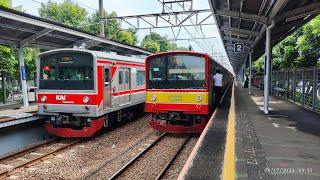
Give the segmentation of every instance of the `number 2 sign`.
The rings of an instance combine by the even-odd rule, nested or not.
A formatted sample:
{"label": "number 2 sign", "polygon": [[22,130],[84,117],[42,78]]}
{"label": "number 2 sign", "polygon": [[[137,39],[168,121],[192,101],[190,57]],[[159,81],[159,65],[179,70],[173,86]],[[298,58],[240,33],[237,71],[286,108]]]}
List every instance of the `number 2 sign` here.
{"label": "number 2 sign", "polygon": [[234,52],[236,53],[240,52],[244,52],[244,43],[235,43],[234,46]]}

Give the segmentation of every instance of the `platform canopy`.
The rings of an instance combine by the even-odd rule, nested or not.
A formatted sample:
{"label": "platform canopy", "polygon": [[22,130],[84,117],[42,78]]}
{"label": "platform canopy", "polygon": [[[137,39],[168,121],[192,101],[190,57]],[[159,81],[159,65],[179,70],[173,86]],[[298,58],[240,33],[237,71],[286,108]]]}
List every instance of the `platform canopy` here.
{"label": "platform canopy", "polygon": [[27,14],[0,6],[0,44],[14,46],[18,48],[27,46],[30,47],[37,47],[48,50],[52,49],[78,46],[85,42],[86,48],[92,50],[111,51],[126,55],[148,55],[152,53],[150,52],[138,47],[129,45],[99,37],[93,34],[69,27],[59,23]]}
{"label": "platform canopy", "polygon": [[[238,72],[242,65],[247,60],[250,49],[251,46],[253,50],[252,60],[258,59],[265,51],[265,42],[266,26],[271,25],[273,21],[275,25],[272,30],[271,37],[271,44],[275,45],[314,17],[320,12],[320,0],[209,0],[210,5],[218,26],[226,50],[235,72]],[[244,52],[234,52],[234,43],[238,43],[244,43]]]}

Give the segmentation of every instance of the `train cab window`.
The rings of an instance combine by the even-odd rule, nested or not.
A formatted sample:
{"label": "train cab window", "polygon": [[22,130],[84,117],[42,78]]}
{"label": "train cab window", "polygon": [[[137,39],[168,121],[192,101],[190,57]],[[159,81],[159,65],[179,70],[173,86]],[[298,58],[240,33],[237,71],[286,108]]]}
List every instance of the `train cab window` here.
{"label": "train cab window", "polygon": [[149,71],[148,88],[157,89],[182,89],[186,88],[191,89],[206,89],[206,62],[205,58],[201,56],[183,55],[170,55],[159,58],[150,59],[149,64]]}
{"label": "train cab window", "polygon": [[125,83],[128,84],[129,82],[129,71],[125,71]]}
{"label": "train cab window", "polygon": [[94,77],[93,57],[90,53],[76,52],[59,52],[61,51],[48,55],[42,56],[39,63],[40,65],[40,74],[39,89],[54,90],[94,90],[94,81],[93,77]]}
{"label": "train cab window", "polygon": [[119,80],[119,84],[123,84],[123,71],[119,71],[119,78],[118,76]]}
{"label": "train cab window", "polygon": [[42,75],[40,79],[43,80],[55,80],[56,78],[56,61],[54,57],[50,57],[52,58],[49,58],[45,60],[44,59],[41,65],[41,73]]}
{"label": "train cab window", "polygon": [[145,83],[145,72],[143,71],[137,71],[136,76],[136,85],[139,86],[143,86]]}
{"label": "train cab window", "polygon": [[166,65],[165,59],[163,58],[156,58],[150,61],[149,69],[150,67],[149,74],[149,79],[153,81],[161,81],[165,80],[166,72],[165,63]]}
{"label": "train cab window", "polygon": [[107,86],[109,85],[109,69],[107,68],[105,69],[104,70],[104,85]]}

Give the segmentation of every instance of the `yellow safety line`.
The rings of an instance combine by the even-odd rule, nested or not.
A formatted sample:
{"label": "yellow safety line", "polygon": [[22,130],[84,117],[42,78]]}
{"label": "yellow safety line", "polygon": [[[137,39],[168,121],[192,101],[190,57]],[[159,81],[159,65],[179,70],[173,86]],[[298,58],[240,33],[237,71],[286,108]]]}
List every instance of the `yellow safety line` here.
{"label": "yellow safety line", "polygon": [[223,174],[222,179],[225,180],[234,180],[235,178],[235,108],[234,85],[233,83],[232,94],[231,104],[230,108],[228,120],[227,134],[227,138],[225,150],[224,159],[223,170]]}

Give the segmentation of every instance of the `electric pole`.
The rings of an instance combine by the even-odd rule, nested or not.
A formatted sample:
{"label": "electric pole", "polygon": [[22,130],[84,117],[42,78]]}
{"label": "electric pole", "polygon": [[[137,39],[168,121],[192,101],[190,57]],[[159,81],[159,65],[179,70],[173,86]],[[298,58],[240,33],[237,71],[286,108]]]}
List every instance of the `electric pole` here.
{"label": "electric pole", "polygon": [[105,16],[103,4],[103,0],[99,0],[99,6],[100,22],[100,35],[101,37],[105,37],[105,29],[104,31],[105,27]]}

